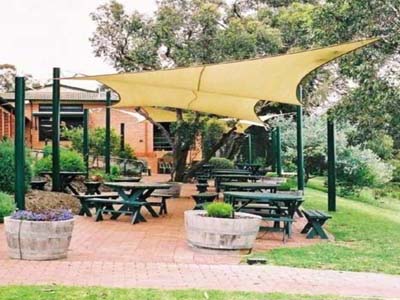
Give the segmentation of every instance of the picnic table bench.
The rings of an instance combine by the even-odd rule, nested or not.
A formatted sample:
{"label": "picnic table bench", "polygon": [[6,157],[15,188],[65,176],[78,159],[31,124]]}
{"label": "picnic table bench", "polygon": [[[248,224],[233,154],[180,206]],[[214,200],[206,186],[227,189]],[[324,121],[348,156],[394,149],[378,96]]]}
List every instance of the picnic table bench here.
{"label": "picnic table bench", "polygon": [[200,193],[208,192],[207,191],[207,190],[209,186],[207,183],[198,183],[200,184],[196,184],[197,191]]}
{"label": "picnic table bench", "polygon": [[232,204],[236,211],[244,211],[259,215],[266,221],[273,221],[274,223],[273,229],[277,231],[280,227],[280,222],[282,222],[284,235],[287,234],[290,238],[292,230],[292,224],[294,220],[294,215],[296,211],[303,202],[303,198],[301,195],[268,193],[258,192],[224,192],[224,201]]}
{"label": "picnic table bench", "polygon": [[45,179],[33,179],[32,181],[31,179],[30,185],[31,183],[31,188],[37,190],[44,190],[44,188],[47,182]]}
{"label": "picnic table bench", "polygon": [[331,218],[333,218],[331,216],[319,210],[303,210],[303,213],[306,218],[308,222],[305,226],[301,232],[303,234],[307,234],[307,239],[311,239],[312,238],[316,235],[320,236],[323,239],[328,239],[328,237],[325,231],[322,226],[323,226],[326,221]]}
{"label": "picnic table bench", "polygon": [[76,198],[80,201],[81,207],[79,214],[79,215],[83,216],[85,215],[89,217],[93,216],[92,215],[90,208],[91,204],[93,204],[93,199],[98,199],[109,200],[116,199],[119,197],[118,193],[114,192],[111,192],[107,193],[87,195],[75,195]]}
{"label": "picnic table bench", "polygon": [[86,188],[86,190],[85,194],[88,195],[101,194],[100,190],[101,182],[95,181],[85,181],[84,184]]}
{"label": "picnic table bench", "polygon": [[253,192],[257,191],[261,192],[267,190],[271,192],[272,193],[276,193],[278,185],[276,182],[275,182],[269,181],[271,182],[221,182],[220,184],[221,188],[225,191],[238,191]]}
{"label": "picnic table bench", "polygon": [[164,193],[152,193],[150,197],[153,198],[159,198],[161,199],[160,202],[151,201],[147,201],[153,206],[158,206],[160,207],[158,215],[164,215],[168,214],[167,205],[167,200],[172,198],[172,195]]}
{"label": "picnic table bench", "polygon": [[216,192],[219,193],[220,191],[220,183],[223,182],[230,182],[234,181],[237,182],[249,182],[247,181],[255,182],[263,177],[257,175],[245,174],[218,174],[214,175],[214,176]]}
{"label": "picnic table bench", "polygon": [[[88,174],[85,172],[79,172],[61,171],[60,174],[61,190],[66,193],[71,193],[75,195],[79,195],[79,192],[72,186],[72,182],[74,181],[77,176],[85,176]],[[49,175],[47,176],[52,176],[52,171],[44,171],[40,172],[41,177],[42,176]]]}
{"label": "picnic table bench", "polygon": [[193,195],[192,196],[196,203],[195,207],[192,209],[196,210],[200,210],[204,209],[204,206],[205,204],[213,202],[218,196],[218,194],[217,193],[209,192],[203,192],[205,193],[201,193]]}

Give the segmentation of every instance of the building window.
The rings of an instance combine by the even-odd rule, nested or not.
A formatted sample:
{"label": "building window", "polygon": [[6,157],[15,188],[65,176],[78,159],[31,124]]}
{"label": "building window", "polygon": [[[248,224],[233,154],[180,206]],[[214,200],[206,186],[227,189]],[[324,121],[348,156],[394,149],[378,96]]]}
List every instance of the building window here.
{"label": "building window", "polygon": [[[166,151],[170,151],[173,149],[172,148],[167,139],[163,136],[162,132],[157,126],[153,126],[153,145],[154,151],[159,151],[163,150]],[[167,122],[161,122],[163,123],[159,123],[169,132],[170,132],[170,127],[171,123]]]}
{"label": "building window", "polygon": [[[62,104],[60,107],[60,120],[61,126],[69,129],[83,126],[83,105]],[[40,104],[39,107],[39,141],[44,141],[52,139],[52,105]],[[65,140],[67,139],[61,136],[60,139]]]}

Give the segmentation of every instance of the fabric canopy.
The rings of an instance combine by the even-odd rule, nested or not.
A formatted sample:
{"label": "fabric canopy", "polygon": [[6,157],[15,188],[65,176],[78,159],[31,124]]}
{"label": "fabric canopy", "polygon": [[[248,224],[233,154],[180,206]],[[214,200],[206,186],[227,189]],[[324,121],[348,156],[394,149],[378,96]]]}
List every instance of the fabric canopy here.
{"label": "fabric canopy", "polygon": [[107,75],[89,76],[73,79],[96,80],[111,88],[120,95],[121,101],[114,106],[121,107],[143,106],[180,108],[261,123],[254,111],[256,103],[261,100],[297,105],[301,105],[296,96],[298,86],[304,77],[317,68],[345,54],[365,46],[379,39],[370,39],[290,54],[235,62],[175,69],[134,73],[124,73]]}

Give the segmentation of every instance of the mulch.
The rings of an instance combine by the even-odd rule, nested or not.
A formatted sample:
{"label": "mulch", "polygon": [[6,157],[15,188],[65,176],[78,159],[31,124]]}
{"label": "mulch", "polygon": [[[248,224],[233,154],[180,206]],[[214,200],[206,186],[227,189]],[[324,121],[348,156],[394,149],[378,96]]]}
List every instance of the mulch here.
{"label": "mulch", "polygon": [[71,210],[74,214],[78,214],[80,209],[80,204],[78,199],[70,194],[54,192],[36,190],[32,190],[27,193],[25,197],[27,210],[38,211],[50,210],[55,209],[66,209]]}

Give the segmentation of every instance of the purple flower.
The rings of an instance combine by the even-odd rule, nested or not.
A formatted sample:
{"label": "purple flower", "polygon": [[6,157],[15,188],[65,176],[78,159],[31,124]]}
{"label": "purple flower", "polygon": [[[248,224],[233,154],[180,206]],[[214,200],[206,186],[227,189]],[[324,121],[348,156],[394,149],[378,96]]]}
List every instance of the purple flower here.
{"label": "purple flower", "polygon": [[41,212],[34,212],[26,210],[20,210],[16,212],[10,217],[13,219],[19,220],[38,221],[61,221],[68,220],[73,218],[73,214],[70,211],[66,210],[57,210]]}

